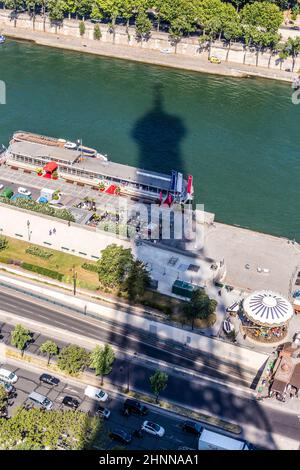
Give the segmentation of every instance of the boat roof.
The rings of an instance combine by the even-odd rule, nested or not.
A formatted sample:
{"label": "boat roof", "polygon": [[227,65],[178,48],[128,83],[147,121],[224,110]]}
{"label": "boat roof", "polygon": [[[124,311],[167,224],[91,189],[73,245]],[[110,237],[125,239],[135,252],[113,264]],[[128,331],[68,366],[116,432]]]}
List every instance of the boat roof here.
{"label": "boat roof", "polygon": [[82,156],[80,151],[71,149],[67,149],[63,147],[58,147],[24,141],[20,142],[12,141],[9,147],[9,152],[20,155],[39,158],[46,158],[47,160],[56,159],[70,165],[74,168],[90,171],[94,173],[99,173],[99,179],[101,175],[119,179],[123,181],[138,183],[168,191],[171,185],[171,175],[141,169],[135,167],[91,157],[86,157]]}
{"label": "boat roof", "polygon": [[67,149],[63,147],[50,146],[42,144],[25,141],[19,142],[14,141],[11,142],[8,150],[12,153],[21,155],[25,156],[36,157],[36,158],[41,157],[46,158],[50,160],[53,158],[64,162],[68,164],[73,164],[81,155],[80,151],[73,150]]}

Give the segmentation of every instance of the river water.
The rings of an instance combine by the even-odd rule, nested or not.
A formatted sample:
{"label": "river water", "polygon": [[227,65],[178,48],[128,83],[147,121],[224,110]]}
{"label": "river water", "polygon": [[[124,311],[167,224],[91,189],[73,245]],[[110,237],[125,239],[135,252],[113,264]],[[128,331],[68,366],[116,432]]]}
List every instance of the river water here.
{"label": "river water", "polygon": [[289,84],[257,79],[235,79],[188,72],[42,47],[27,43],[9,41],[0,47],[0,80],[5,81],[7,89],[7,105],[0,105],[0,143],[7,144],[9,138],[15,130],[22,129],[73,140],[82,138],[85,145],[94,147],[115,161],[158,171],[180,170],[194,176],[196,202],[204,204],[205,210],[216,213],[216,220],[290,238],[300,239],[300,206],[299,187],[300,165],[300,105],[293,105],[291,99],[292,90]]}

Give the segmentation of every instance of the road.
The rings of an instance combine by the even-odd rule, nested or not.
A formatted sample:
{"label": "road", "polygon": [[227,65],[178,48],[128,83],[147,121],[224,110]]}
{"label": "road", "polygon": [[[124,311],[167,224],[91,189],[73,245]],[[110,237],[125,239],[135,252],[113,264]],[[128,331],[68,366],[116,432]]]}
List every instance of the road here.
{"label": "road", "polygon": [[[84,396],[83,386],[79,386],[61,381],[58,385],[54,387],[46,384],[42,384],[39,380],[40,373],[29,371],[24,368],[20,369],[6,362],[5,367],[16,372],[18,380],[15,386],[17,390],[17,397],[13,399],[13,404],[8,408],[9,416],[13,415],[17,407],[23,405],[25,402],[29,404],[28,396],[33,390],[46,396],[54,403],[53,410],[67,409],[62,403],[63,398],[67,395],[76,398],[80,403],[79,410],[93,414],[97,403],[90,399]],[[136,438],[125,448],[138,450],[147,449],[159,450],[157,449],[176,450],[180,446],[186,446],[195,449],[197,448],[197,437],[184,432],[180,427],[181,419],[175,415],[159,412],[153,407],[149,406],[150,410],[146,418],[157,423],[164,427],[166,431],[165,436],[161,438],[154,437],[145,433],[142,439]],[[122,409],[124,398],[119,395],[109,396],[109,399],[104,405],[112,411],[109,419],[104,421],[104,428],[108,432],[104,434],[104,438],[99,436],[99,443],[95,443],[95,448],[110,449],[118,444],[111,440],[107,435],[109,431],[115,428],[120,427],[128,432],[132,433],[135,429],[139,429],[144,419],[143,417],[134,416],[126,417],[122,414]]]}
{"label": "road", "polygon": [[[254,444],[263,445],[269,448],[285,448],[289,449],[291,445],[298,447],[300,439],[300,424],[297,413],[290,413],[284,408],[274,408],[248,397],[238,389],[226,387],[219,387],[204,378],[200,380],[184,374],[169,374],[168,386],[162,394],[162,398],[171,400],[189,408],[194,408],[202,411],[240,424],[244,429],[245,438]],[[74,329],[89,337],[101,339],[104,333],[107,342],[115,343],[124,348],[134,346],[136,350],[144,354],[150,351],[159,359],[165,356],[165,351],[159,350],[141,342],[130,344],[131,338],[121,336],[113,331],[109,335],[107,329],[103,332],[101,326],[97,327],[72,316],[66,315],[31,301],[27,301],[23,298],[17,299],[1,291],[0,300],[2,309],[45,323],[45,330],[48,324],[54,325],[59,320],[60,326],[70,331]],[[136,362],[130,366],[130,385],[132,389],[150,393],[149,377],[157,366]],[[123,360],[119,357],[115,362],[112,372],[109,377],[109,381],[114,385],[125,386],[127,379],[128,356],[124,355]],[[37,342],[42,342],[45,338],[40,335]],[[178,356],[172,356],[173,360]]]}

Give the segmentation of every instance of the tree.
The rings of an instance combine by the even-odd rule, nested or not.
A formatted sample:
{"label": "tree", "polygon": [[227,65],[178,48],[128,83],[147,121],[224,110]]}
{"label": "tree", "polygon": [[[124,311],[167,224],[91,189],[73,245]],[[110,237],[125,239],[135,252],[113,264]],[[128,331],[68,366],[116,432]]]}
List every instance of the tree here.
{"label": "tree", "polygon": [[31,340],[31,336],[29,330],[28,330],[22,326],[23,325],[17,324],[11,334],[11,344],[21,351],[23,355],[26,346],[29,340],[30,341]]}
{"label": "tree", "polygon": [[101,30],[99,24],[96,24],[94,27],[94,39],[96,40],[100,40],[102,36]]}
{"label": "tree", "polygon": [[50,362],[50,360],[52,356],[57,355],[59,351],[58,347],[56,343],[50,340],[48,340],[42,344],[39,349],[40,349],[41,352],[47,354],[48,356],[48,365]]}
{"label": "tree", "polygon": [[89,361],[89,354],[85,349],[80,347],[76,345],[70,345],[63,348],[58,356],[58,360],[57,365],[61,370],[66,372],[71,375],[77,375],[81,371],[88,365]]}
{"label": "tree", "polygon": [[104,249],[101,253],[101,258],[97,262],[97,266],[98,270],[99,280],[104,286],[112,288],[116,288],[120,289],[125,279],[127,273],[130,269],[133,262],[133,258],[132,254],[131,249],[125,249],[121,246],[115,244],[111,244]]}
{"label": "tree", "polygon": [[217,302],[214,300],[209,298],[203,289],[196,289],[192,294],[190,301],[184,305],[183,310],[185,314],[191,321],[192,329],[194,328],[194,322],[196,318],[205,319],[214,312],[217,306]]}
{"label": "tree", "polygon": [[152,391],[155,396],[156,402],[157,403],[159,403],[159,399],[158,399],[161,392],[164,391],[167,386],[168,379],[168,375],[165,373],[158,370],[154,373],[155,374],[149,378],[150,382]]}
{"label": "tree", "polygon": [[4,412],[6,411],[8,398],[8,394],[5,389],[3,385],[0,384],[0,415]]}
{"label": "tree", "polygon": [[57,23],[58,23],[62,22],[64,18],[64,14],[66,6],[64,0],[48,0],[48,7],[49,17],[52,22],[55,23],[56,28],[57,30]]}
{"label": "tree", "polygon": [[95,374],[101,376],[101,385],[103,385],[103,381],[104,375],[108,375],[112,369],[112,365],[115,359],[115,355],[113,350],[110,345],[106,344],[102,347],[98,346],[91,352],[90,357],[90,367],[95,370]]}
{"label": "tree", "polygon": [[148,271],[146,266],[143,262],[139,260],[134,260],[131,266],[124,282],[124,289],[128,294],[128,296],[131,301],[135,301],[143,296],[145,290],[150,284],[151,279]]}
{"label": "tree", "polygon": [[35,29],[35,25],[36,11],[37,7],[41,6],[42,2],[41,0],[25,0],[25,4],[28,11],[32,18],[33,25],[33,29]]}
{"label": "tree", "polygon": [[84,36],[86,28],[85,27],[84,21],[80,21],[79,26],[80,36]]}
{"label": "tree", "polygon": [[292,71],[294,71],[296,59],[300,53],[300,36],[293,38],[288,38],[288,39],[283,48],[283,52],[286,57],[292,57],[293,64],[292,65]]}
{"label": "tree", "polygon": [[283,14],[279,9],[277,5],[264,1],[255,1],[254,3],[248,4],[242,9],[241,14],[241,21],[242,25],[252,26],[261,31],[270,32],[276,33],[281,24],[283,20]]}
{"label": "tree", "polygon": [[146,12],[142,10],[140,10],[137,15],[135,25],[136,23],[136,35],[141,41],[146,40],[150,37],[151,27],[152,29],[152,24]]}
{"label": "tree", "polygon": [[115,36],[116,22],[117,18],[121,15],[122,9],[122,0],[99,0],[98,2],[101,10],[109,17],[111,21],[110,28],[113,34],[113,43],[115,43]]}

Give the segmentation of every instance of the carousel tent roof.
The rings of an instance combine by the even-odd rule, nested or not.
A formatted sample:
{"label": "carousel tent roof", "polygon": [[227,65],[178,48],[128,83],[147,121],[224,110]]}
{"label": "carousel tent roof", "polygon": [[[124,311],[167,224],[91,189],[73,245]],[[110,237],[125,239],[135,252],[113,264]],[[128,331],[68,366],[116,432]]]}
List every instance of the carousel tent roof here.
{"label": "carousel tent roof", "polygon": [[243,305],[246,316],[254,323],[261,325],[269,326],[269,327],[282,325],[288,321],[292,317],[294,312],[291,304],[283,297],[281,295],[271,291],[255,291],[245,299]]}

